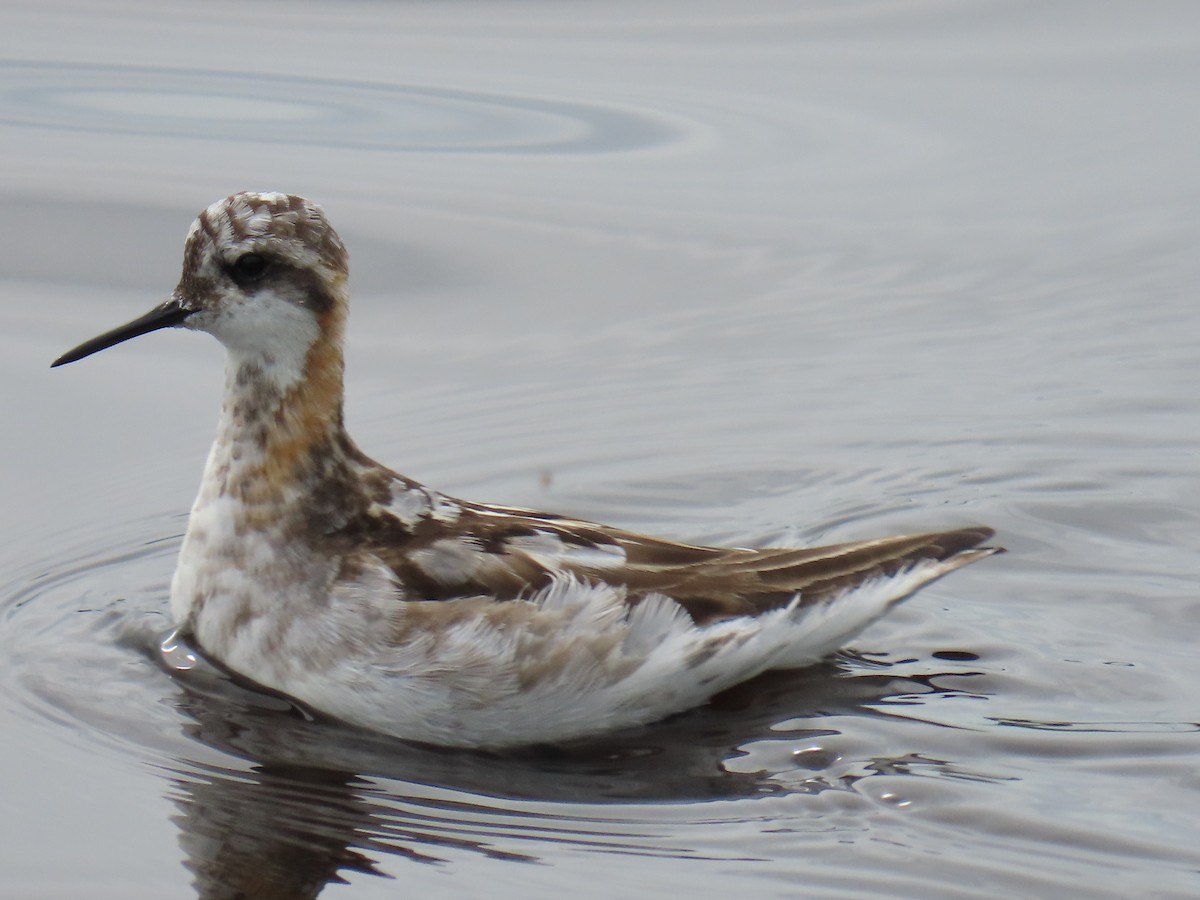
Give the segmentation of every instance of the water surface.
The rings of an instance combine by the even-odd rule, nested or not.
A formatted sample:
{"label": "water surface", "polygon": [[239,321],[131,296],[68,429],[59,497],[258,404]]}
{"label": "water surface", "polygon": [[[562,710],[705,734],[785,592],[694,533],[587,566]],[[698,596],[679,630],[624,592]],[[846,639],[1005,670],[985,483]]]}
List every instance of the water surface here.
{"label": "water surface", "polygon": [[[1196,544],[1200,243],[1192,115],[1200,86],[1200,14],[1185,4],[677,3],[548,6],[513,3],[171,7],[130,1],[101,11],[42,4],[9,5],[0,17],[0,364],[7,502],[0,506],[1,894],[21,897],[446,896],[1192,896],[1200,892]],[[348,422],[360,445],[382,461],[456,495],[552,509],[690,540],[752,544],[828,541],[979,522],[994,525],[1010,552],[931,586],[821,667],[765,677],[671,721],[581,746],[495,755],[417,749],[301,715],[204,670],[168,678],[152,650],[167,628],[166,588],[213,427],[221,382],[220,348],[195,334],[157,334],[59,371],[46,367],[66,347],[150,308],[175,284],[184,234],[196,210],[236,189],[298,192],[321,201],[351,249],[355,300],[348,345]]]}

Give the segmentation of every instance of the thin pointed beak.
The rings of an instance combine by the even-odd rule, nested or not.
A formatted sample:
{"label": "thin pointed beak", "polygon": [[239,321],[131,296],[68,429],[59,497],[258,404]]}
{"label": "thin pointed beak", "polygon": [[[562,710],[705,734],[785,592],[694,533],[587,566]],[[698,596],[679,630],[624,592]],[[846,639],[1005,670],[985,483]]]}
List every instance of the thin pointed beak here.
{"label": "thin pointed beak", "polygon": [[178,326],[195,311],[183,306],[177,296],[172,297],[142,316],[83,343],[59,357],[50,366],[55,367],[76,361],[107,348],[141,335],[164,328]]}

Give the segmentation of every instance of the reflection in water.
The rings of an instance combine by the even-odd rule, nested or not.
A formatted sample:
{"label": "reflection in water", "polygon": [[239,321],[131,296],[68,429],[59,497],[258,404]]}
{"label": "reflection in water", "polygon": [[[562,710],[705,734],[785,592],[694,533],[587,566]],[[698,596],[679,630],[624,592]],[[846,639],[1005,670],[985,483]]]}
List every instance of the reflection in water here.
{"label": "reflection in water", "polygon": [[199,897],[209,900],[221,898],[261,898],[265,900],[316,897],[327,883],[340,880],[338,871],[376,872],[370,859],[348,848],[360,827],[369,819],[366,805],[350,788],[346,778],[322,770],[287,769],[263,766],[248,774],[216,769],[207,779],[195,773],[177,779],[180,837]]}
{"label": "reflection in water", "polygon": [[[538,862],[537,845],[545,841],[607,851],[685,857],[694,853],[651,824],[629,816],[624,801],[693,802],[848,789],[870,775],[923,774],[977,778],[944,761],[912,755],[862,760],[849,773],[837,755],[810,752],[837,731],[818,728],[835,715],[887,700],[901,682],[906,694],[952,691],[935,687],[934,677],[910,680],[887,674],[840,677],[837,665],[768,675],[716,698],[712,704],[664,723],[577,745],[535,748],[502,754],[423,747],[395,741],[283,708],[278,698],[256,694],[239,687],[202,660],[176,676],[186,690],[175,705],[189,720],[183,731],[195,742],[247,763],[239,768],[179,758],[172,767],[181,840],[200,898],[313,897],[347,871],[381,875],[377,867],[384,854],[436,865],[463,851],[515,862]],[[798,737],[808,742],[802,783],[785,783],[770,769],[736,770],[747,742],[784,740],[792,747]],[[814,705],[797,716],[796,697],[806,697]],[[778,723],[787,717],[794,724],[780,735]]]}

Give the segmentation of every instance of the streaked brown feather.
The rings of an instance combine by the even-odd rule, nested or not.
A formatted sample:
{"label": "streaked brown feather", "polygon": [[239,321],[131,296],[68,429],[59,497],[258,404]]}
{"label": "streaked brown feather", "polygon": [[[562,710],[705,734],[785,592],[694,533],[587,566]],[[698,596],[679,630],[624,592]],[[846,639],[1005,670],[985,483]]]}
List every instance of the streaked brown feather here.
{"label": "streaked brown feather", "polygon": [[[931,574],[931,579],[1000,550],[980,545],[994,534],[990,528],[972,527],[807,548],[719,548],[672,542],[593,523],[535,511],[452,500],[461,510],[453,523],[425,519],[399,539],[393,528],[377,534],[378,541],[367,539],[366,548],[393,570],[409,599],[448,599],[486,595],[500,602],[528,596],[564,572],[589,580],[601,580],[627,587],[630,604],[656,591],[674,598],[698,624],[766,612],[791,603],[799,593],[801,605],[816,603],[878,577],[888,577],[922,563],[942,563],[945,570]],[[455,540],[478,556],[460,578],[433,577],[421,562],[440,541]],[[561,559],[545,561],[519,543],[524,539],[556,537],[565,551]],[[624,562],[591,561],[585,551],[616,553],[624,553]]]}

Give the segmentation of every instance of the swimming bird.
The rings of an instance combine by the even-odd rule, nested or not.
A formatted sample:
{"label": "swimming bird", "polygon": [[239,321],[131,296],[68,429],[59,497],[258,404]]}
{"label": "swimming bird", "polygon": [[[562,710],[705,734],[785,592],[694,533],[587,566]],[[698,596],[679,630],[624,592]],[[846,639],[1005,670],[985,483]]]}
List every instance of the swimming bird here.
{"label": "swimming bird", "polygon": [[1000,549],[981,545],[993,531],[970,527],[809,548],[744,549],[689,545],[546,512],[459,500],[372,461],[348,436],[343,422],[343,335],[349,307],[347,250],[318,205],[292,194],[243,192],[202,210],[187,235],[181,279],[167,300],[137,319],[82,344],[53,362],[56,367],[151,331],[175,326],[213,334],[227,349],[224,397],[215,436],[169,590],[176,631],[236,676],[340,720],[408,740],[447,746],[494,748],[571,740],[665,718],[767,670],[804,667],[825,657],[920,587]]}

